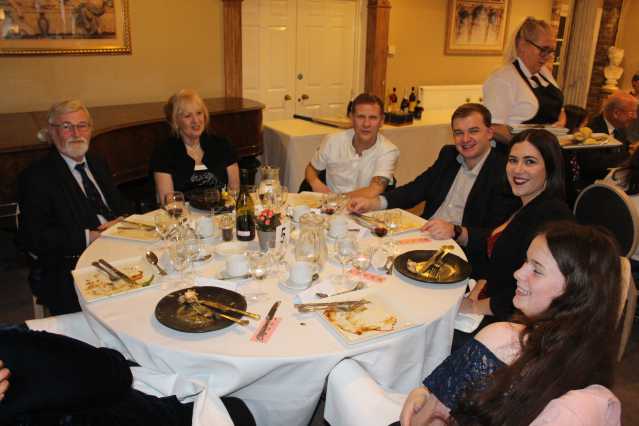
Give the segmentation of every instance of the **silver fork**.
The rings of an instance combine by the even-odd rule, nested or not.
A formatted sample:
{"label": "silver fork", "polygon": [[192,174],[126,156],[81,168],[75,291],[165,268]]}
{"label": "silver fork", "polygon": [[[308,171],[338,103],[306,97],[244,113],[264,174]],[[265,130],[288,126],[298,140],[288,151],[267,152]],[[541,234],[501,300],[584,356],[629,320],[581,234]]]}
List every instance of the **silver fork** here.
{"label": "silver fork", "polygon": [[432,280],[437,280],[440,271],[445,262],[444,261],[445,256],[453,250],[449,246],[444,246],[441,254],[436,261],[427,268],[423,273],[426,278]]}

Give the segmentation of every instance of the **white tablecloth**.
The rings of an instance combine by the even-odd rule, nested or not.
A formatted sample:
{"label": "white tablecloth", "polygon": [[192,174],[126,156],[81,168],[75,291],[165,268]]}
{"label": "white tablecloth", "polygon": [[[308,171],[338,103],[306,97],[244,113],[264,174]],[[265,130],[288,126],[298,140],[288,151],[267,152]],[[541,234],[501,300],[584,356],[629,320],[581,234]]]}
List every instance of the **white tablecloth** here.
{"label": "white tablecloth", "polygon": [[[296,119],[270,121],[264,122],[264,163],[280,167],[280,180],[283,185],[287,185],[290,191],[296,192],[304,177],[304,171],[314,152],[320,144],[324,135],[343,130],[327,126]],[[412,125],[397,127],[386,125],[381,130],[383,134],[400,149],[400,158],[396,168],[395,177],[400,185],[411,181],[433,163],[439,151],[443,145],[452,143],[452,138],[450,124],[451,111],[434,111],[425,114],[423,120],[416,120]]]}
{"label": "white tablecloth", "polygon": [[[115,348],[145,367],[206,384],[209,391],[221,395],[231,394],[245,400],[260,425],[306,425],[310,419],[330,370],[342,359],[353,358],[381,385],[399,392],[409,392],[449,354],[456,311],[465,287],[465,282],[446,286],[420,285],[396,273],[384,282],[370,284],[400,303],[411,316],[418,319],[419,326],[355,345],[346,345],[314,314],[300,314],[293,307],[294,294],[278,285],[275,279],[265,279],[262,287],[270,294],[270,300],[249,304],[247,310],[265,315],[274,300],[283,300],[277,315],[282,321],[269,342],[262,344],[249,341],[256,328],[256,321],[247,327],[233,326],[220,331],[198,334],[183,333],[166,328],[154,318],[154,309],[160,299],[177,288],[160,283],[140,291],[89,303],[80,302],[102,345]],[[143,254],[148,244],[101,237],[87,249],[78,262],[78,268],[87,266],[96,259],[116,260]],[[402,250],[434,248],[451,240],[400,246]],[[338,272],[338,266],[328,261],[321,274],[322,279]],[[207,270],[220,269],[223,262],[217,259],[205,265]],[[457,248],[456,253],[463,256],[461,249]],[[241,284],[237,291],[244,291]]]}

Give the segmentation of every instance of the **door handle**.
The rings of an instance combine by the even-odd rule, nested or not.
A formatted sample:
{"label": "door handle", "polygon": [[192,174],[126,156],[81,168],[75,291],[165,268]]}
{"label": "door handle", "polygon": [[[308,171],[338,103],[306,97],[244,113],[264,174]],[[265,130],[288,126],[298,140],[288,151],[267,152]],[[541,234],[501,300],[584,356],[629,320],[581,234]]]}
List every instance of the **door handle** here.
{"label": "door handle", "polygon": [[310,97],[306,94],[302,94],[301,97],[302,100],[308,100],[309,98]]}
{"label": "door handle", "polygon": [[288,94],[287,93],[284,97],[285,102],[286,101],[290,101],[292,99],[290,95]]}

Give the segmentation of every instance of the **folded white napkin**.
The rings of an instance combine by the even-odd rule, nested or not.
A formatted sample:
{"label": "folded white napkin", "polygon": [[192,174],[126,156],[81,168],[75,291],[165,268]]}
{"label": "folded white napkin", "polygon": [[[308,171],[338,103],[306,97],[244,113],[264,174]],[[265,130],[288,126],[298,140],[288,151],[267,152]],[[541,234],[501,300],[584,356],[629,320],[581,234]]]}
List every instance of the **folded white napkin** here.
{"label": "folded white napkin", "polygon": [[[477,314],[472,314],[462,313],[458,312],[455,319],[455,323],[454,328],[458,330],[466,333],[470,333],[474,331],[479,325],[483,319],[485,315]],[[468,284],[470,291],[475,287],[476,283],[475,279],[470,279]],[[469,293],[465,293],[467,294],[463,297],[467,297]]]}

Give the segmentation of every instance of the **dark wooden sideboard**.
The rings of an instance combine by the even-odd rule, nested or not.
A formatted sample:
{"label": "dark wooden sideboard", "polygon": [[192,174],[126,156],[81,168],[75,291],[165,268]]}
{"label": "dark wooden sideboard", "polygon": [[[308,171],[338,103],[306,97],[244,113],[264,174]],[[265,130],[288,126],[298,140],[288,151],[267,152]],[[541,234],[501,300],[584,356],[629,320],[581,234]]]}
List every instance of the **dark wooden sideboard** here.
{"label": "dark wooden sideboard", "polygon": [[[89,108],[94,124],[90,149],[105,157],[112,171],[115,182],[120,185],[144,179],[149,175],[148,167],[151,154],[156,143],[167,139],[170,133],[170,128],[163,115],[163,102],[96,107]],[[52,147],[47,143],[38,141],[37,132],[46,126],[46,111],[0,114],[0,203],[7,203],[16,201],[16,179],[20,172],[35,159],[44,155]],[[213,133],[229,138],[234,145],[240,158],[262,154],[262,110],[264,105],[255,101],[239,98],[210,98],[205,101],[210,112],[211,126]]]}

